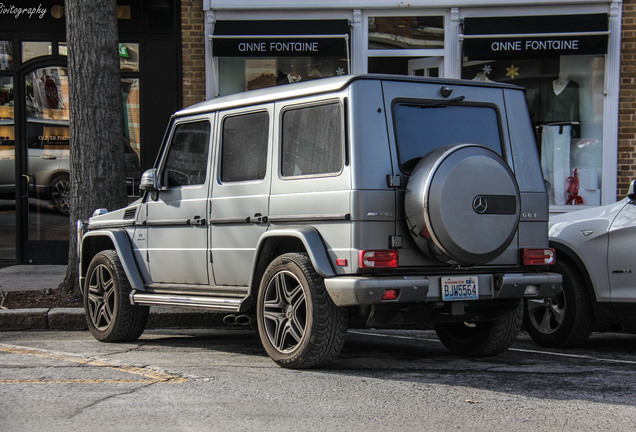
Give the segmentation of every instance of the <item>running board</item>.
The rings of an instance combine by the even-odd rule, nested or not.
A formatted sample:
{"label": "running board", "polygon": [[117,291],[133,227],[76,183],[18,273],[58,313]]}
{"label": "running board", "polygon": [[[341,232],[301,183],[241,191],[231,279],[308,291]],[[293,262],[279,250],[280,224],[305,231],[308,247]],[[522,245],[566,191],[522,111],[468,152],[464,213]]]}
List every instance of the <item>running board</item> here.
{"label": "running board", "polygon": [[133,290],[130,295],[131,304],[150,306],[163,306],[184,307],[203,308],[211,311],[226,312],[239,312],[245,299],[239,298],[217,297],[207,296],[159,294],[140,292]]}

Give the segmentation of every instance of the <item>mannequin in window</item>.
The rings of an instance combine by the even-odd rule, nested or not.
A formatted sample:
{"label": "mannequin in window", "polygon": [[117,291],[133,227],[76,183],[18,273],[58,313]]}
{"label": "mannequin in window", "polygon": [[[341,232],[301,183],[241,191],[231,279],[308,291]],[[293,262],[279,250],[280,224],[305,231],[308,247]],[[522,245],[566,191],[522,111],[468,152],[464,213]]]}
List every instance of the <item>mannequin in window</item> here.
{"label": "mannequin in window", "polygon": [[540,95],[541,102],[540,117],[539,121],[543,124],[541,136],[541,163],[552,204],[565,204],[567,200],[567,179],[570,173],[571,139],[580,135],[579,117],[579,85],[564,73],[560,73],[558,77],[545,83],[542,87]]}
{"label": "mannequin in window", "polygon": [[570,79],[566,73],[560,73],[557,78],[545,83],[541,91],[541,109],[539,122],[544,124],[555,123],[569,123],[576,124],[580,121],[579,104],[579,84]]}

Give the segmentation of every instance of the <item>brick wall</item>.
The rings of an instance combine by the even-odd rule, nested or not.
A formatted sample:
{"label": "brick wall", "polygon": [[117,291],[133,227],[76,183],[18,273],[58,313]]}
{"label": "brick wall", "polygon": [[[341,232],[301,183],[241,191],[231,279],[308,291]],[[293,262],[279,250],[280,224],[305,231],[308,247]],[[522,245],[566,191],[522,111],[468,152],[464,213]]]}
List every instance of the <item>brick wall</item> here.
{"label": "brick wall", "polygon": [[618,160],[617,199],[623,199],[631,180],[636,179],[636,0],[623,0],[622,36],[621,57],[619,113]]}
{"label": "brick wall", "polygon": [[205,38],[204,23],[203,0],[181,0],[182,52],[183,96],[183,108],[205,100]]}

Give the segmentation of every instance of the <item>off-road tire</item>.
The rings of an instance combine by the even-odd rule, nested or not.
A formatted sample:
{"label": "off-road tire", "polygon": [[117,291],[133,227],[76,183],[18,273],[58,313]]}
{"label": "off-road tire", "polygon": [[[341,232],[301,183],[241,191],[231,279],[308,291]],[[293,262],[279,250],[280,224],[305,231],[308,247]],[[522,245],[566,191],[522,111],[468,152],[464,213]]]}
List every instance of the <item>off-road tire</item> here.
{"label": "off-road tire", "polygon": [[493,321],[489,321],[469,323],[438,323],[433,326],[441,342],[451,353],[463,356],[475,357],[490,356],[506,351],[515,341],[523,320],[523,303],[520,301],[518,306],[506,312]]}
{"label": "off-road tire", "polygon": [[88,327],[92,335],[98,340],[104,342],[113,342],[132,341],[138,339],[145,329],[149,313],[149,307],[145,306],[131,305],[129,297],[131,287],[118,256],[114,250],[105,250],[95,255],[88,268],[84,289],[84,305]]}
{"label": "off-road tire", "polygon": [[533,340],[542,346],[559,348],[576,347],[584,344],[593,330],[594,324],[590,301],[585,285],[581,277],[575,269],[567,263],[558,260],[552,270],[562,275],[563,279],[561,292],[552,298],[540,299],[526,299],[525,304],[524,323],[526,330]]}
{"label": "off-road tire", "polygon": [[327,364],[337,358],[344,344],[347,328],[347,317],[346,310],[338,307],[333,303],[324,286],[323,279],[314,269],[308,256],[303,253],[288,253],[278,257],[271,262],[262,277],[257,300],[257,323],[261,341],[265,350],[272,360],[282,367],[297,369],[313,368]]}

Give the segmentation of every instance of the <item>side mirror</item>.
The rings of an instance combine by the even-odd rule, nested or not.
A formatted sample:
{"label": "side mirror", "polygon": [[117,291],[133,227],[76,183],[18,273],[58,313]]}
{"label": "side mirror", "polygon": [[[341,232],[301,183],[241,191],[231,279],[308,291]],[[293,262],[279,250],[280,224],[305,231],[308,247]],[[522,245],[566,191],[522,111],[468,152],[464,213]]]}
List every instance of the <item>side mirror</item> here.
{"label": "side mirror", "polygon": [[630,184],[629,188],[628,189],[627,196],[628,200],[632,203],[636,202],[636,180],[633,180]]}
{"label": "side mirror", "polygon": [[158,191],[159,187],[157,177],[157,170],[154,168],[148,170],[144,172],[141,178],[139,189],[145,191]]}

